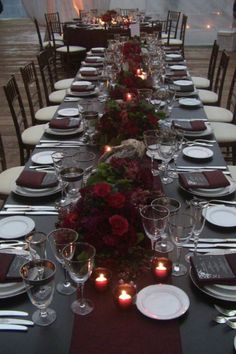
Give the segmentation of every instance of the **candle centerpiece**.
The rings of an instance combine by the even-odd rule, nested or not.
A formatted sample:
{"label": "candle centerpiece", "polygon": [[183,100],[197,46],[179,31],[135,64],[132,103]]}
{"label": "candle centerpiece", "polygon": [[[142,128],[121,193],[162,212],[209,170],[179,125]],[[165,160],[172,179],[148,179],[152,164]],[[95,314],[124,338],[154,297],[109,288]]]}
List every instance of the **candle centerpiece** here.
{"label": "candle centerpiece", "polygon": [[109,270],[109,269],[102,267],[97,267],[93,272],[91,277],[91,281],[94,283],[94,287],[99,291],[102,292],[108,289],[110,285],[111,277],[111,273]]}
{"label": "candle centerpiece", "polygon": [[169,259],[165,257],[154,257],[151,261],[151,266],[152,272],[154,276],[158,282],[166,282],[170,276],[172,272],[172,261]]}
{"label": "candle centerpiece", "polygon": [[120,281],[117,285],[114,290],[114,299],[117,306],[122,309],[127,310],[125,309],[130,309],[133,304],[135,303],[136,295],[136,287],[134,283],[133,282],[127,283],[122,282],[124,281]]}

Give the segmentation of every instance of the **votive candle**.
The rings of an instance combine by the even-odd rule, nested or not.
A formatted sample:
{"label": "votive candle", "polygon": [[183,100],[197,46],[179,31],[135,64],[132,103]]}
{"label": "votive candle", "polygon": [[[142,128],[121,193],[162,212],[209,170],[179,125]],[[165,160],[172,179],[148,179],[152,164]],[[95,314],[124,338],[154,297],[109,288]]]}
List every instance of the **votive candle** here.
{"label": "votive candle", "polygon": [[102,267],[97,267],[99,268],[95,268],[92,274],[91,279],[93,282],[96,289],[96,290],[100,291],[104,291],[107,290],[110,284],[111,277],[111,273],[109,270],[109,269]]}
{"label": "votive candle", "polygon": [[166,281],[171,274],[172,270],[172,262],[170,259],[163,257],[156,257],[152,259],[152,271],[157,281],[162,282]]}
{"label": "votive candle", "polygon": [[116,287],[114,291],[114,298],[116,303],[119,308],[124,309],[128,309],[132,306],[135,301],[136,293],[136,287],[132,282],[130,283],[119,283]]}

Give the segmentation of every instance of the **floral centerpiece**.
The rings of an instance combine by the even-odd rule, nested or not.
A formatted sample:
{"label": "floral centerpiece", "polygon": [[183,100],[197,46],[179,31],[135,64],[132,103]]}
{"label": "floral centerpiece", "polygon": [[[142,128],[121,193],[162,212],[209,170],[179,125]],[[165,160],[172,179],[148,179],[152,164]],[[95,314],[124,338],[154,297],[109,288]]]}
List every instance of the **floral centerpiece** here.
{"label": "floral centerpiece", "polygon": [[109,10],[107,11],[103,14],[101,16],[101,20],[106,23],[109,24],[111,23],[112,19],[116,17],[117,16],[117,12],[114,10]]}
{"label": "floral centerpiece", "polygon": [[77,230],[79,234],[79,239],[95,246],[98,257],[98,264],[108,266],[120,264],[127,265],[134,268],[141,266],[147,253],[144,243],[145,239],[139,215],[138,205],[145,204],[148,197],[153,186],[153,177],[149,169],[144,167],[139,160],[135,160],[127,158],[117,158],[113,157],[109,163],[102,163],[98,165],[96,173],[91,176],[88,181],[86,187],[80,190],[81,196],[77,203],[71,210],[60,213],[58,227],[68,227]]}
{"label": "floral centerpiece", "polygon": [[107,104],[105,112],[99,121],[97,127],[97,131],[94,140],[100,145],[119,145],[121,141],[129,138],[142,139],[143,131],[151,129],[157,129],[159,120],[165,116],[160,112],[156,112],[154,106],[145,101],[123,102],[120,103],[114,100],[110,100]]}

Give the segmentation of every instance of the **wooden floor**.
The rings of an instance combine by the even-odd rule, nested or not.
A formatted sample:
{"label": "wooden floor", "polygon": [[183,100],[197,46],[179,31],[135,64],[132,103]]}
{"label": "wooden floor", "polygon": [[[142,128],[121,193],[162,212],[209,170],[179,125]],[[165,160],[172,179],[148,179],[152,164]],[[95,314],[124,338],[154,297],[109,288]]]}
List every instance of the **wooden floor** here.
{"label": "wooden floor", "polygon": [[[23,85],[19,73],[19,68],[23,66],[33,59],[36,63],[36,55],[39,49],[37,37],[34,25],[30,20],[0,20],[0,93],[0,131],[3,136],[7,159],[8,167],[19,164],[19,156],[16,138],[12,120],[4,94],[2,87],[7,81],[10,78],[11,74],[15,74],[19,85],[22,89],[22,94],[24,95]],[[186,47],[186,57],[191,74],[206,75],[211,48],[209,47]],[[223,103],[225,103],[229,85],[236,62],[236,52],[230,54],[231,58],[229,68],[227,74],[223,99]]]}

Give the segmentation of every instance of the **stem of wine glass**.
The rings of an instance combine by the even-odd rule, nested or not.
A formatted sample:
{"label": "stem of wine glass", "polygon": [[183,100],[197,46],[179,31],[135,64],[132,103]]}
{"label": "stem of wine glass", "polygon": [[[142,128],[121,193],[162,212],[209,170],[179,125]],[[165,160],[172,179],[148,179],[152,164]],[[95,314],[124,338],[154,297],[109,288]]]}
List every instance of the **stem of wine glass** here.
{"label": "stem of wine glass", "polygon": [[80,293],[79,298],[80,306],[82,309],[85,305],[84,296],[84,282],[82,283],[81,281],[78,285],[79,295]]}
{"label": "stem of wine glass", "polygon": [[62,265],[64,274],[64,285],[65,287],[69,287],[71,284],[68,276],[68,272],[65,266],[66,265]]}
{"label": "stem of wine glass", "polygon": [[155,242],[157,242],[153,239],[151,239],[151,247],[154,252],[155,249]]}
{"label": "stem of wine glass", "polygon": [[175,269],[176,267],[178,272],[180,268],[180,261],[182,252],[182,248],[181,246],[177,246],[176,248],[177,250],[177,260],[176,258]]}
{"label": "stem of wine glass", "polygon": [[197,249],[199,237],[199,233],[195,233],[194,231],[194,249],[193,253],[195,257],[197,254]]}
{"label": "stem of wine glass", "polygon": [[164,183],[167,179],[167,175],[168,161],[163,160],[164,169],[163,172],[163,181]]}
{"label": "stem of wine glass", "polygon": [[47,309],[46,308],[44,309],[40,309],[40,317],[45,318],[47,317]]}
{"label": "stem of wine glass", "polygon": [[151,152],[151,171],[153,175],[154,173],[154,156]]}

